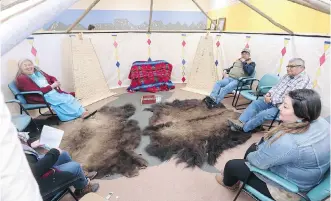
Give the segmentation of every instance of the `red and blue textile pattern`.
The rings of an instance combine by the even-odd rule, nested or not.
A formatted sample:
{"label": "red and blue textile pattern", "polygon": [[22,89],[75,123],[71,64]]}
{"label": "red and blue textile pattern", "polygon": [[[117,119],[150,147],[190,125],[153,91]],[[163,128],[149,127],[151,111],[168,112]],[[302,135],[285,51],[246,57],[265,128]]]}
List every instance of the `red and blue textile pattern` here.
{"label": "red and blue textile pattern", "polygon": [[172,69],[173,68],[171,64],[163,60],[158,60],[156,61],[137,61],[133,63],[128,78],[131,79],[131,85],[127,89],[128,92],[135,92],[137,91],[150,92],[154,93],[160,91],[167,91],[175,88],[174,84],[170,81]]}

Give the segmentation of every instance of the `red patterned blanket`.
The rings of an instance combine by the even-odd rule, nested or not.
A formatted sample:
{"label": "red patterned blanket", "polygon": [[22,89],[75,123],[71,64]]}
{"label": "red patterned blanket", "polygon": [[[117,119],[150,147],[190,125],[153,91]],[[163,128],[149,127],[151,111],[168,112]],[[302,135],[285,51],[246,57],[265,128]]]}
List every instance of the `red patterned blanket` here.
{"label": "red patterned blanket", "polygon": [[133,63],[131,68],[130,73],[128,78],[131,79],[131,85],[126,89],[130,92],[141,91],[154,93],[160,91],[167,91],[175,88],[174,84],[170,81],[172,69],[172,65],[168,62],[161,60],[156,61],[150,61],[152,62],[144,61],[137,61]]}

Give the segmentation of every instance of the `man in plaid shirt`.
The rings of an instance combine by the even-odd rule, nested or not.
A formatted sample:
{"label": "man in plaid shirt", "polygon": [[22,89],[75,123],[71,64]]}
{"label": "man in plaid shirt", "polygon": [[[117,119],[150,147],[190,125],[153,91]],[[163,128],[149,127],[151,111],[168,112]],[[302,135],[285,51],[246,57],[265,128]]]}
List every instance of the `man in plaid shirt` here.
{"label": "man in plaid shirt", "polygon": [[245,110],[241,115],[238,120],[230,119],[228,123],[232,130],[242,130],[245,132],[251,131],[259,126],[261,126],[264,121],[273,119],[278,113],[278,108],[280,104],[282,104],[285,95],[286,95],[291,91],[298,89],[311,89],[312,85],[311,81],[309,77],[304,70],[305,70],[305,62],[300,58],[295,58],[290,60],[287,69],[287,74],[282,77],[279,83],[272,88],[268,92],[264,97],[264,100],[259,99],[252,102]]}

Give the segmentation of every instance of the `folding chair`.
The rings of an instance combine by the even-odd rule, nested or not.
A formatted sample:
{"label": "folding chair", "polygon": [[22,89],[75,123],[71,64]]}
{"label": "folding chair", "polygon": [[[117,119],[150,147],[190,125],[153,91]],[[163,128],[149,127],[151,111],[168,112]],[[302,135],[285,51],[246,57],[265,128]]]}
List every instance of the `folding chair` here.
{"label": "folding chair", "polygon": [[[223,98],[228,98],[233,97],[233,100],[234,102],[234,98],[235,99],[238,94],[239,96],[240,87],[243,90],[251,90],[252,88],[253,81],[247,80],[246,82],[246,79],[251,78],[255,78],[256,72],[257,71],[254,71],[251,76],[246,77],[242,77],[238,78],[239,81],[237,86],[236,89],[231,92],[232,93],[226,94],[231,96],[226,96]],[[233,102],[232,103],[233,106]]]}
{"label": "folding chair", "polygon": [[39,129],[37,124],[36,123],[26,110],[24,108],[19,100],[13,99],[15,100],[10,100],[5,102],[8,104],[9,103],[17,103],[20,107],[25,113],[26,114],[13,115],[11,116],[11,120],[14,125],[15,125],[16,129],[20,132],[24,131],[28,126],[30,124],[31,120],[40,134],[40,129]]}
{"label": "folding chair", "polygon": [[[8,84],[8,86],[9,88],[15,97],[15,99],[19,100],[21,104],[20,107],[20,111],[22,115],[23,110],[24,108],[27,112],[29,110],[33,110],[37,109],[39,110],[39,114],[44,116],[48,116],[48,115],[42,114],[41,111],[42,108],[48,108],[51,114],[50,115],[55,115],[52,111],[49,104],[46,101],[42,92],[40,91],[33,91],[21,92],[17,87],[15,81],[13,81]],[[33,104],[27,103],[26,99],[23,96],[29,94],[37,94],[43,97],[45,104]]]}
{"label": "folding chair", "polygon": [[[316,186],[307,193],[300,192],[298,187],[293,183],[267,170],[262,170],[251,165],[247,165],[249,168],[252,174],[256,173],[261,175],[271,180],[279,185],[286,190],[290,192],[294,193],[298,195],[303,199],[300,200],[309,201],[320,201],[325,199],[329,197],[330,195],[330,169],[327,171],[322,181]],[[256,199],[257,199],[261,201],[273,201],[273,200],[267,197],[252,187],[247,184],[249,177],[248,177],[242,186],[234,199],[234,201],[236,201],[238,197],[242,190],[243,190],[251,196]]]}
{"label": "folding chair", "polygon": [[[237,108],[239,106],[246,105],[250,104],[253,100],[256,100],[263,97],[269,90],[279,82],[279,76],[272,74],[266,74],[259,80],[255,78],[246,78],[245,81],[247,82],[249,81],[253,82],[251,83],[252,85],[255,80],[256,82],[257,80],[258,84],[255,91],[251,90],[252,89],[246,90],[245,90],[241,87],[235,91],[238,93],[238,96],[234,98],[232,106],[236,108],[238,110],[244,109],[246,108]],[[250,102],[245,104],[237,105],[240,95],[249,100],[250,100]]]}

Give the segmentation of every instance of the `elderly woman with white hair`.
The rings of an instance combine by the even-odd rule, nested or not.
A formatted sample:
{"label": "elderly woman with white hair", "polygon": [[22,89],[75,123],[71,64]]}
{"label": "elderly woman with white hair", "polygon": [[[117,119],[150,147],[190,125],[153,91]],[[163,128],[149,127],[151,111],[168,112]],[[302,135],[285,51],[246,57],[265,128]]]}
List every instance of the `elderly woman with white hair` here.
{"label": "elderly woman with white hair", "polygon": [[[96,111],[91,113],[85,110],[75,97],[75,93],[69,93],[65,92],[60,89],[61,84],[56,78],[47,74],[34,65],[32,61],[28,59],[22,59],[18,64],[19,69],[17,73],[16,80],[16,85],[20,91],[41,91],[44,95],[45,99],[50,105],[53,111],[54,110],[61,121],[69,121],[80,117],[85,119],[96,113]],[[36,94],[29,94],[24,96],[28,103],[33,103],[40,104],[44,103],[44,99],[40,95]]]}

